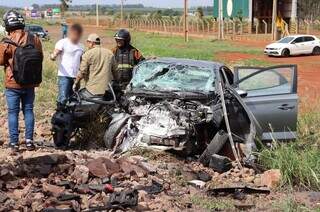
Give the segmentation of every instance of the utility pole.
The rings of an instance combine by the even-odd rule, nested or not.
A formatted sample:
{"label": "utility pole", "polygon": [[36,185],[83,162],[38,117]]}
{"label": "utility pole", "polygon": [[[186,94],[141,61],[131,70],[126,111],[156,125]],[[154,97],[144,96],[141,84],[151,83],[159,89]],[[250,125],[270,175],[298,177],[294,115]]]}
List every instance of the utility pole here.
{"label": "utility pole", "polygon": [[277,0],[273,0],[273,6],[272,21],[272,40],[276,40],[277,27],[276,27],[277,11],[277,6],[278,2]]}
{"label": "utility pole", "polygon": [[224,39],[224,27],[223,12],[223,0],[219,0],[219,6],[218,4],[219,9],[218,7],[219,13],[218,18],[219,20],[218,19],[219,23],[218,38],[219,39],[221,40]]}
{"label": "utility pole", "polygon": [[123,12],[124,6],[124,0],[121,0],[121,25],[123,25],[124,19],[124,10]]}
{"label": "utility pole", "polygon": [[99,27],[99,0],[96,0],[96,26]]}
{"label": "utility pole", "polygon": [[184,0],[184,34],[185,42],[188,42],[189,38],[188,37],[188,0]]}

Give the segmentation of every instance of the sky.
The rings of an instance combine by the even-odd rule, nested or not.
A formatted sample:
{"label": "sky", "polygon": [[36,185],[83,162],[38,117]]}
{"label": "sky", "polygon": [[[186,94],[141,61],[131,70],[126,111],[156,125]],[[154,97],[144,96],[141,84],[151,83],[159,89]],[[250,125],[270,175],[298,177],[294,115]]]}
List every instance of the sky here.
{"label": "sky", "polygon": [[[166,8],[175,7],[182,7],[183,5],[183,0],[126,0],[126,4],[134,4],[141,3],[145,5],[145,6],[160,7]],[[23,7],[32,5],[33,3],[40,4],[50,4],[59,3],[59,0],[0,0],[0,5],[5,6]],[[207,6],[212,5],[213,0],[189,0],[189,5],[192,6]],[[96,0],[73,0],[73,4],[95,4]],[[102,4],[119,4],[121,0],[97,0]]]}

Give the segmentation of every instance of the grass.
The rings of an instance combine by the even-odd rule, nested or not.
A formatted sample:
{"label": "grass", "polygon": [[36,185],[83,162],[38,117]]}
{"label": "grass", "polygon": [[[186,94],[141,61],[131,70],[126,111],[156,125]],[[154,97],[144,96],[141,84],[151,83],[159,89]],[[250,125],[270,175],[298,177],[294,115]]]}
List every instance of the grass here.
{"label": "grass", "polygon": [[190,201],[195,205],[207,210],[214,211],[226,211],[226,210],[230,211],[234,211],[235,209],[234,205],[233,204],[230,200],[219,199],[206,197],[204,196],[200,196],[194,195],[196,196],[191,197]]}
{"label": "grass", "polygon": [[275,142],[272,149],[263,149],[259,154],[258,152],[260,162],[267,168],[280,169],[282,174],[282,184],[291,186],[292,187],[297,186],[312,190],[320,190],[320,141],[319,137],[320,127],[319,123],[320,117],[319,110],[316,108],[300,115],[298,125],[298,141],[286,144]]}
{"label": "grass", "polygon": [[[241,46],[237,46],[227,41],[222,41],[203,39],[191,38],[189,42],[185,44],[182,37],[176,36],[161,35],[156,33],[151,33],[133,32],[133,41],[134,45],[142,51],[146,56],[168,57],[185,58],[201,60],[217,60],[217,54],[224,52],[230,52],[250,54],[253,56],[261,54],[262,50],[258,48],[254,48]],[[112,36],[114,32],[108,31],[108,35]]]}

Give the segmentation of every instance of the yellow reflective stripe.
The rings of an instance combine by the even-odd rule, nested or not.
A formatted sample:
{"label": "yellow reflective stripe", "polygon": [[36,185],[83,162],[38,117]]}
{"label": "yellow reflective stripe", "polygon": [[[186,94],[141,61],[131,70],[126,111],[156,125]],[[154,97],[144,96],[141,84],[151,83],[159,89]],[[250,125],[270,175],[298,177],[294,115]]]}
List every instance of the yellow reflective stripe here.
{"label": "yellow reflective stripe", "polygon": [[129,64],[119,64],[118,67],[119,69],[124,68],[133,68],[133,66]]}

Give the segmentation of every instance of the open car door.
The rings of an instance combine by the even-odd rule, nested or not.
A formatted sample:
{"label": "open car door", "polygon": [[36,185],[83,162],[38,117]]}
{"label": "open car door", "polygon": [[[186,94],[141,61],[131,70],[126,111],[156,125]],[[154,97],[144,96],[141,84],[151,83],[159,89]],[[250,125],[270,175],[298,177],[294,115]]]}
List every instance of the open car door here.
{"label": "open car door", "polygon": [[292,140],[296,138],[298,104],[297,85],[297,65],[282,65],[281,66],[277,66],[265,68],[251,67],[236,67],[234,71],[234,86],[242,95],[244,101],[250,109],[258,121],[261,126],[263,131],[262,138],[263,141],[278,140]]}

